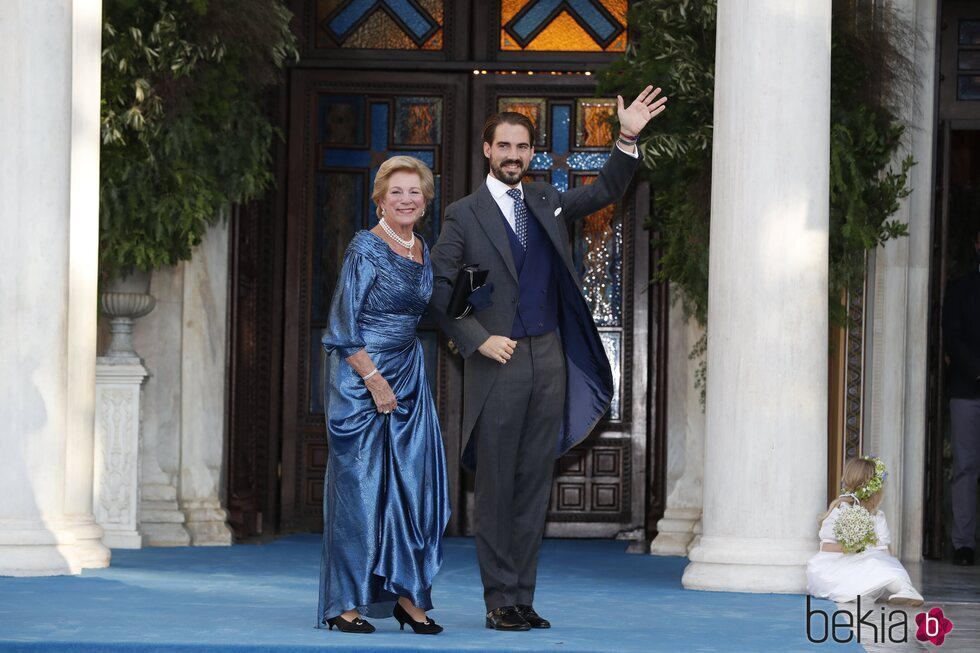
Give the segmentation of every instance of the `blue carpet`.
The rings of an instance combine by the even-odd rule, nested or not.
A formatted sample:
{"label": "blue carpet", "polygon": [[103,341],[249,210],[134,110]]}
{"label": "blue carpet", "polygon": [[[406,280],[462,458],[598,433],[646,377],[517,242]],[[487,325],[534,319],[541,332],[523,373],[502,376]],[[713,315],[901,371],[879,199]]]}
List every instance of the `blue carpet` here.
{"label": "blue carpet", "polygon": [[[274,650],[292,653],[323,650],[394,651],[562,651],[567,653],[610,651],[690,651],[745,652],[845,649],[861,651],[860,645],[810,644],[806,638],[805,600],[803,596],[699,592],[683,590],[680,581],[686,559],[625,554],[623,542],[588,540],[545,540],[541,555],[536,608],[554,624],[551,630],[506,634],[484,629],[482,593],[472,539],[446,539],[445,562],[433,590],[434,611],[429,614],[447,629],[441,636],[425,637],[399,631],[394,619],[374,620],[379,632],[365,637],[314,629],[320,544],[319,536],[298,535],[262,545],[239,545],[228,548],[196,548],[116,550],[110,568],[86,572],[78,577],[0,578],[0,651],[39,651],[65,653],[136,651],[143,653],[187,651],[214,653]],[[831,612],[835,606],[822,600],[813,604]]]}

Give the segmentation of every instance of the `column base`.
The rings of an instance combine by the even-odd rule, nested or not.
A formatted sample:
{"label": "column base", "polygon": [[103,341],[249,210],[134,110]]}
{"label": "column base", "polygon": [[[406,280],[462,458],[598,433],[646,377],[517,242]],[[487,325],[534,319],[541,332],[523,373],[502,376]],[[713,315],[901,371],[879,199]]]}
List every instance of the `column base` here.
{"label": "column base", "polygon": [[806,593],[806,562],[817,550],[816,541],[812,539],[744,538],[709,536],[701,536],[699,544],[688,554],[691,562],[684,571],[682,582],[683,588],[700,590],[760,593]]}
{"label": "column base", "polygon": [[40,522],[19,522],[0,529],[0,576],[46,576],[79,574],[82,568],[79,563],[79,552],[75,550],[75,538],[68,529],[57,529]]}
{"label": "column base", "polygon": [[145,523],[141,525],[141,547],[181,547],[190,545],[190,536],[181,523]]}
{"label": "column base", "polygon": [[701,510],[694,508],[668,508],[665,511],[663,518],[658,521],[657,526],[658,535],[650,545],[650,554],[664,556],[687,556],[692,542],[700,524]]}
{"label": "column base", "polygon": [[75,543],[72,549],[73,566],[84,568],[104,568],[110,566],[111,552],[108,545],[103,541],[104,530],[92,519],[88,519],[68,524],[68,526],[75,538]]}
{"label": "column base", "polygon": [[153,499],[146,496],[175,496],[176,492],[171,486],[161,485],[148,485],[143,487],[144,497],[140,505],[140,517],[139,530],[141,534],[142,546],[153,546],[168,547],[189,546],[191,542],[190,536],[184,525],[185,519],[175,499]]}
{"label": "column base", "polygon": [[111,549],[138,549],[142,548],[143,542],[143,536],[138,531],[120,531],[106,530],[102,540],[105,545]]}
{"label": "column base", "polygon": [[186,529],[190,534],[192,546],[230,546],[233,541],[233,533],[227,524],[228,512],[221,507],[219,502],[204,501],[206,502],[184,502],[181,507],[186,519]]}

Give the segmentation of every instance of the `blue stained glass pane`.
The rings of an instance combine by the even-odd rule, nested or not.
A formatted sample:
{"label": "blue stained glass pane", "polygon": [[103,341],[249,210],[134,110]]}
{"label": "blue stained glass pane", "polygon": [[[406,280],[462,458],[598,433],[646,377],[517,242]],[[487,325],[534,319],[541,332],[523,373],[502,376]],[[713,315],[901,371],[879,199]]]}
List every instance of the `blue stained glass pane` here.
{"label": "blue stained glass pane", "polygon": [[609,272],[610,280],[609,297],[609,314],[606,319],[609,326],[620,325],[622,317],[622,268],[623,252],[622,221],[619,215],[614,220],[614,234],[612,240],[609,244],[610,255]]}
{"label": "blue stained glass pane", "polygon": [[377,0],[352,0],[346,7],[339,12],[329,24],[330,30],[342,40],[345,39],[349,32],[354,26],[359,21],[374,10],[377,4]]}
{"label": "blue stained glass pane", "polygon": [[961,20],[959,26],[958,41],[959,45],[980,45],[980,20]]}
{"label": "blue stained glass pane", "polygon": [[570,107],[566,105],[556,105],[552,107],[552,149],[555,154],[564,154],[568,152],[570,137],[569,131],[570,125]]}
{"label": "blue stained glass pane", "polygon": [[414,157],[424,162],[429,167],[434,169],[435,156],[433,151],[429,150],[417,151],[402,151],[400,150],[396,152],[389,152],[388,155],[405,155]]}
{"label": "blue stained glass pane", "polygon": [[426,215],[422,219],[418,225],[416,230],[430,247],[433,245],[438,237],[441,223],[441,175],[434,175],[435,196],[426,211]]}
{"label": "blue stained glass pane", "polygon": [[[369,209],[367,217],[367,228],[372,228],[378,224],[377,207],[373,200],[369,200]],[[369,183],[368,187],[370,190],[369,195],[374,193],[373,192],[376,177],[379,167],[377,166],[370,167],[369,176]]]}
{"label": "blue stained glass pane", "polygon": [[388,143],[388,129],[389,107],[388,103],[375,103],[371,105],[371,149],[378,151],[383,151],[387,149]]}
{"label": "blue stained glass pane", "polygon": [[553,157],[547,152],[539,152],[534,155],[531,161],[530,168],[532,170],[547,170],[551,168],[553,164]]}
{"label": "blue stained glass pane", "polygon": [[363,209],[365,202],[364,173],[321,173],[316,176],[316,201],[314,221],[314,238],[312,272],[311,320],[315,323],[322,323],[327,320],[330,302],[345,250],[355,232],[363,227]]}
{"label": "blue stained glass pane", "polygon": [[611,38],[616,30],[616,26],[611,23],[596,7],[593,0],[568,0],[568,3],[591,28],[604,40]]}
{"label": "blue stained glass pane", "polygon": [[558,168],[552,171],[551,183],[555,188],[561,192],[568,190],[568,169]]}
{"label": "blue stained glass pane", "polygon": [[596,153],[577,153],[570,155],[567,159],[567,163],[570,169],[577,170],[599,170],[609,158],[610,154],[606,152],[598,152]]}
{"label": "blue stained glass pane", "polygon": [[957,75],[957,99],[962,100],[971,101],[980,100],[980,75]]}
{"label": "blue stained glass pane", "polygon": [[517,21],[513,26],[513,31],[523,40],[525,40],[542,25],[554,9],[560,5],[563,0],[538,0],[532,8]]}
{"label": "blue stained glass pane", "polygon": [[325,148],[323,154],[323,167],[361,168],[367,167],[370,163],[371,157],[370,152],[363,150],[350,150],[335,148]]}
{"label": "blue stained glass pane", "polygon": [[394,11],[405,24],[410,29],[417,40],[422,38],[431,31],[439,26],[427,15],[422,13],[407,0],[385,0],[385,4]]}

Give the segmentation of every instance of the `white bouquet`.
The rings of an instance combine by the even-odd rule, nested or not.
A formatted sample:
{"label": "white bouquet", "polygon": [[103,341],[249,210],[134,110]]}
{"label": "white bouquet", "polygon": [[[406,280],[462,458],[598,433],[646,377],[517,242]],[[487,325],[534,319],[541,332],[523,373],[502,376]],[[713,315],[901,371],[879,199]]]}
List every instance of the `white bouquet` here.
{"label": "white bouquet", "polygon": [[859,553],[877,544],[874,518],[865,508],[859,505],[848,505],[842,507],[839,512],[833,528],[834,535],[841,547],[845,553]]}

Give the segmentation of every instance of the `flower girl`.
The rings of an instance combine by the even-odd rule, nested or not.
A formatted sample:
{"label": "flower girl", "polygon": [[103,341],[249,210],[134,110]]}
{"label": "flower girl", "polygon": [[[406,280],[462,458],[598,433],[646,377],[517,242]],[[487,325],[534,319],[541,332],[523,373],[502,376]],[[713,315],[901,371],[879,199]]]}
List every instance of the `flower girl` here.
{"label": "flower girl", "polygon": [[852,602],[860,595],[865,600],[875,600],[886,595],[889,603],[901,605],[920,606],[924,599],[913,587],[908,574],[900,562],[889,554],[890,534],[883,512],[877,509],[882,497],[886,471],[882,461],[874,457],[866,456],[849,460],[845,467],[842,481],[843,493],[831,503],[827,511],[821,518],[822,522],[819,530],[820,550],[807,564],[808,592],[815,597],[828,598],[836,602]]}

